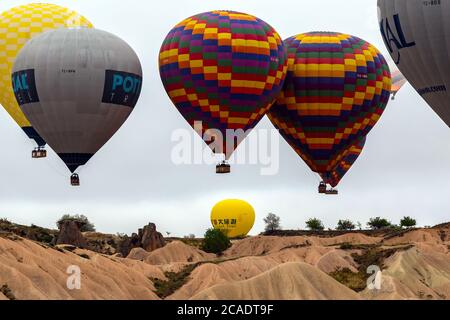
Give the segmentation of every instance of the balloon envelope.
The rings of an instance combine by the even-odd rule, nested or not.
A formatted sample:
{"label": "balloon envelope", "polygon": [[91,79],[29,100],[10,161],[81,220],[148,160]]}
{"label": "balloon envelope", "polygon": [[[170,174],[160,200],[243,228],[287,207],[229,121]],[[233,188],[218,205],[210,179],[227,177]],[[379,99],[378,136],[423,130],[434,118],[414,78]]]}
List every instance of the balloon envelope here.
{"label": "balloon envelope", "polygon": [[394,70],[392,73],[392,81],[391,94],[392,94],[394,98],[395,96],[407,82],[406,78],[403,75],[399,70]]}
{"label": "balloon envelope", "polygon": [[74,27],[78,26],[89,27],[93,25],[85,18],[74,11],[54,4],[33,3],[16,7],[4,12],[0,16],[0,58],[0,103],[11,116],[18,125],[24,130],[28,137],[35,140],[39,146],[45,145],[45,141],[43,140],[32,126],[20,108],[15,98],[11,83],[11,73],[14,62],[18,53],[28,40],[41,33],[53,29],[57,29],[63,27]]}
{"label": "balloon envelope", "polygon": [[141,64],[136,54],[128,44],[114,35],[100,30],[83,28],[81,29],[60,29],[42,34],[29,41],[20,52],[13,67],[12,81],[17,100],[27,118],[52,148],[61,158],[72,172],[79,166],[84,164],[115,134],[131,113],[139,97],[142,81]]}
{"label": "balloon envelope", "polygon": [[283,89],[275,103],[268,113],[269,118],[285,139],[314,172],[324,175],[330,174],[346,150],[363,139],[377,122],[385,109],[390,96],[391,81],[389,69],[384,57],[374,46],[359,38],[349,35],[330,32],[312,32],[288,38],[285,42],[288,52],[288,72]]}
{"label": "balloon envelope", "polygon": [[356,161],[362,152],[366,141],[366,137],[356,143],[358,144],[353,145],[348,149],[346,150],[338,161],[336,167],[332,171],[325,174],[320,174],[324,182],[332,186],[332,187],[336,187],[342,179],[348,172]]}
{"label": "balloon envelope", "polygon": [[255,212],[252,206],[248,203],[246,201],[234,199],[230,199],[221,201],[214,206],[211,212],[211,223],[214,228],[224,231],[229,238],[234,238],[247,235],[253,227],[255,219]]}
{"label": "balloon envelope", "polygon": [[380,28],[385,44],[394,61],[402,73],[415,89],[447,125],[450,126],[450,23],[450,0],[429,1],[415,0],[378,0],[378,9]]}
{"label": "balloon envelope", "polygon": [[[273,103],[281,88],[286,72],[287,64],[285,47],[277,32],[269,25],[256,17],[242,13],[227,11],[213,11],[199,14],[186,19],[174,27],[165,38],[160,51],[159,62],[161,79],[168,94],[178,110],[187,121],[202,137],[217,154],[225,153],[227,159],[246,135],[262,118]],[[236,130],[237,142],[233,136],[227,141],[227,130]]]}

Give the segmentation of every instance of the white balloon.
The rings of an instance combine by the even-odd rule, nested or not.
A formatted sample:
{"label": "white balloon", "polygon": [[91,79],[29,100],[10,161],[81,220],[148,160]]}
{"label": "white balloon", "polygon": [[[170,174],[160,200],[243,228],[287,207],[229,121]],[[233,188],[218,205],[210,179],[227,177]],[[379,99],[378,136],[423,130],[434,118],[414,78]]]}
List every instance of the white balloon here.
{"label": "white balloon", "polygon": [[450,127],[450,4],[450,0],[378,0],[378,5],[380,12],[380,28],[385,44],[393,59],[404,76],[446,124]]}
{"label": "white balloon", "polygon": [[84,164],[108,141],[127,119],[136,104],[139,97],[142,83],[142,71],[140,62],[136,54],[130,46],[115,35],[96,29],[62,29],[46,32],[29,41],[19,53],[13,68],[13,86],[18,103],[28,119],[49,145],[61,158],[72,172],[79,166]]}

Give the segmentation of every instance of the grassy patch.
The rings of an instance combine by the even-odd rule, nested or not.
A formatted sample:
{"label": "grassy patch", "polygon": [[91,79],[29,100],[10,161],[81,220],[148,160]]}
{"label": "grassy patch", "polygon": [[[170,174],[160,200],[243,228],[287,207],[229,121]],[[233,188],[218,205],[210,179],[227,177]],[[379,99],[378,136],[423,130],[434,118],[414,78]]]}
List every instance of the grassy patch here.
{"label": "grassy patch", "polygon": [[0,291],[4,296],[10,300],[17,300],[12,291],[8,286],[9,285],[5,284],[1,287],[0,286]]}
{"label": "grassy patch", "polygon": [[11,222],[6,218],[0,218],[0,224],[11,225]]}
{"label": "grassy patch", "polygon": [[0,231],[0,237],[6,239],[14,241],[19,241],[24,240],[15,234],[11,232]]}
{"label": "grassy patch", "polygon": [[220,264],[225,262],[237,260],[242,257],[233,257],[235,258],[212,260],[214,261],[203,261],[192,264],[186,265],[181,271],[177,273],[173,272],[165,272],[164,274],[168,280],[163,280],[155,278],[150,278],[154,285],[156,290],[154,291],[162,300],[174,293],[189,281],[189,277],[194,270],[201,265],[210,263],[213,264]]}
{"label": "grassy patch", "polygon": [[367,280],[365,276],[362,272],[358,272],[356,273],[347,268],[343,268],[345,269],[340,269],[333,272],[329,274],[329,275],[342,284],[343,284],[349,288],[357,292],[363,291],[366,287],[366,282]]}
{"label": "grassy patch", "polygon": [[155,287],[155,293],[162,299],[166,298],[182,287],[188,281],[190,274],[202,263],[194,263],[196,264],[191,264],[184,267],[181,271],[177,273],[173,272],[165,272],[164,274],[168,280],[164,280],[153,278],[149,278],[153,283]]}
{"label": "grassy patch", "polygon": [[99,253],[107,255],[112,255],[118,252],[119,243],[122,241],[121,234],[116,235],[104,234],[96,232],[86,232],[82,234],[87,241],[90,250]]}
{"label": "grassy patch", "polygon": [[400,251],[405,251],[411,249],[413,245],[404,246],[393,248],[385,249],[378,247],[373,247],[366,250],[360,255],[356,254],[351,254],[356,263],[358,263],[360,267],[365,272],[369,266],[374,265],[379,266],[382,270],[384,267],[384,261],[391,256]]}
{"label": "grassy patch", "polygon": [[382,248],[378,245],[355,246],[348,244],[341,244],[341,247],[348,248],[342,250],[361,249],[364,251],[360,254],[353,253],[351,256],[358,265],[358,272],[353,272],[347,268],[339,269],[329,274],[332,277],[349,288],[357,292],[363,291],[366,287],[367,279],[371,276],[367,272],[367,267],[374,265],[382,269],[384,268],[384,261],[399,251],[404,251],[413,247],[413,245],[409,245],[400,247],[385,249]]}
{"label": "grassy patch", "polygon": [[[0,219],[0,233],[11,233],[19,237],[31,240],[32,241],[43,243],[48,245],[52,244],[55,240],[57,236],[57,232],[58,231],[39,227],[35,225],[27,226],[12,223],[6,219]],[[10,239],[13,240],[18,240],[16,239]]]}

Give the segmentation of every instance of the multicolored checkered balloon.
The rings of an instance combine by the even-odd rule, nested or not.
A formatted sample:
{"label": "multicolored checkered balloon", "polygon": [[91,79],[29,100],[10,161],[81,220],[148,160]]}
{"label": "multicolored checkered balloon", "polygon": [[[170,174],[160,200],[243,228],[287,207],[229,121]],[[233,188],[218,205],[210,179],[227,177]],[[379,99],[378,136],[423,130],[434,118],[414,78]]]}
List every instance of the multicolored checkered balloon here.
{"label": "multicolored checkered balloon", "polygon": [[213,11],[195,15],[181,22],[170,31],[162,45],[159,58],[161,79],[169,96],[179,111],[192,127],[201,120],[201,133],[207,143],[211,141],[203,135],[210,129],[218,129],[224,138],[219,150],[212,150],[216,153],[225,153],[228,160],[240,141],[226,141],[227,129],[242,130],[246,132],[254,127],[270,108],[281,90],[287,70],[286,50],[280,37],[272,27],[260,19],[247,14],[229,11]]}
{"label": "multicolored checkered balloon", "polygon": [[324,182],[332,186],[332,187],[336,187],[344,176],[345,176],[352,166],[356,161],[362,152],[366,141],[365,137],[359,141],[344,152],[333,171],[321,174],[321,176]]}
{"label": "multicolored checkered balloon", "polygon": [[354,36],[329,32],[312,32],[291,37],[285,41],[288,52],[288,71],[284,87],[276,103],[268,113],[270,119],[287,141],[303,159],[314,172],[326,175],[333,171],[346,150],[363,139],[377,122],[385,109],[389,99],[391,84],[391,78],[389,68],[382,54],[372,45]]}

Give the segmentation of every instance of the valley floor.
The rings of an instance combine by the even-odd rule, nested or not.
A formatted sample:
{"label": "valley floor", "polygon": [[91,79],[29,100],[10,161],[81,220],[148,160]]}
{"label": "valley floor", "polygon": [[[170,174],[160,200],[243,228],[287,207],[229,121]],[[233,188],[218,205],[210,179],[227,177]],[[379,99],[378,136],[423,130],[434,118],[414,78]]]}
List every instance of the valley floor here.
{"label": "valley floor", "polygon": [[[164,247],[148,253],[142,249],[133,249],[127,258],[97,253],[68,246],[51,246],[7,233],[0,234],[0,300],[25,299],[220,299],[265,300],[288,299],[450,299],[450,224],[428,229],[416,229],[393,237],[371,236],[360,233],[350,233],[332,237],[308,236],[258,236],[236,241],[221,257],[206,253],[180,241],[172,241]],[[366,272],[369,266],[376,266],[382,270],[381,289],[369,290],[365,284],[371,275]],[[80,289],[70,289],[77,271],[80,270]]]}

